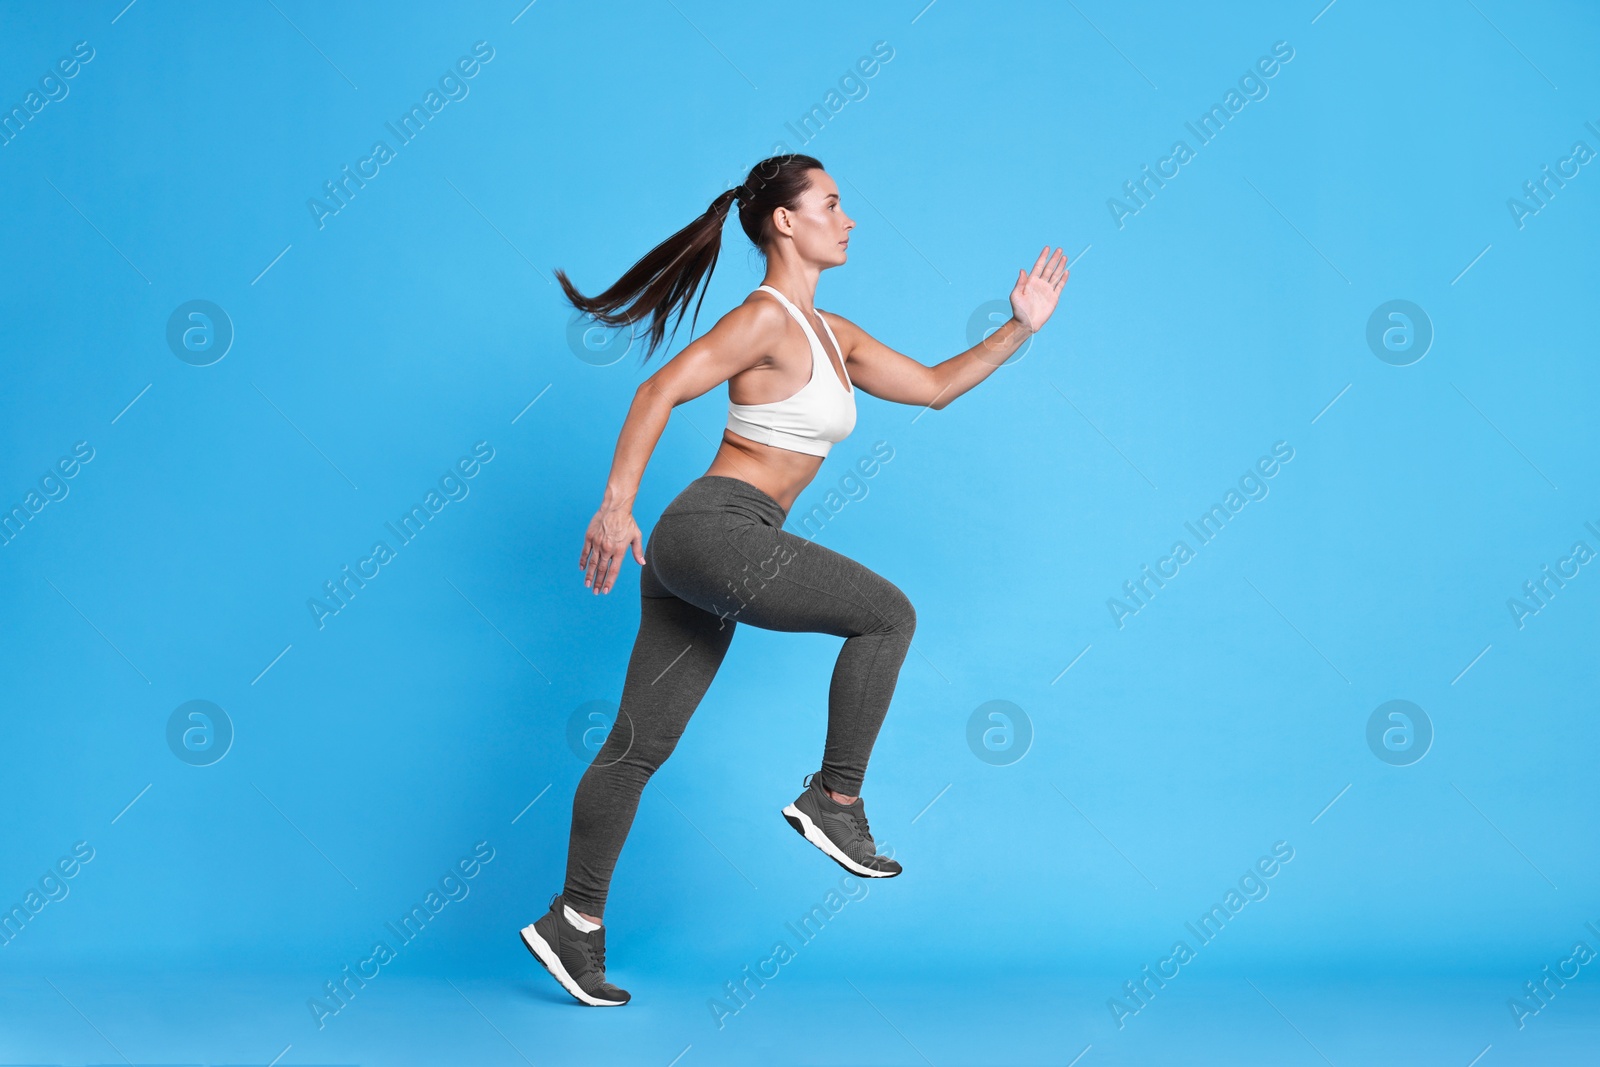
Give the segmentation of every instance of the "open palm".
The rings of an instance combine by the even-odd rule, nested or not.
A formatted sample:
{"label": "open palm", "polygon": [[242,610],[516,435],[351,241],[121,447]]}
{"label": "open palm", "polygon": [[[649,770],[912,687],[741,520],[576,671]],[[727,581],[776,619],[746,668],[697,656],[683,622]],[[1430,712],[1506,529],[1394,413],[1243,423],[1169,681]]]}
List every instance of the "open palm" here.
{"label": "open palm", "polygon": [[1052,257],[1048,245],[1041,252],[1031,271],[1025,273],[1019,269],[1019,277],[1010,295],[1010,299],[1013,315],[1031,332],[1037,332],[1055,310],[1060,292],[1068,277],[1064,252],[1058,247]]}

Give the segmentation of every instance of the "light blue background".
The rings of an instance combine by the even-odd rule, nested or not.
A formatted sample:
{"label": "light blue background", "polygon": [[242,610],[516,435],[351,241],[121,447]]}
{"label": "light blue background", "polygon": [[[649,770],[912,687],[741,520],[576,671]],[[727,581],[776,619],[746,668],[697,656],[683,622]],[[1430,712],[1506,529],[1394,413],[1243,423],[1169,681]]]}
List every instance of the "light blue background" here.
{"label": "light blue background", "polygon": [[[6,613],[3,901],[8,907],[80,839],[95,857],[0,955],[32,1021],[85,1045],[17,1044],[14,1056],[108,1054],[39,977],[159,972],[291,975],[262,1018],[303,1056],[332,1055],[303,1004],[481,840],[496,856],[386,973],[520,981],[528,1014],[565,1007],[513,938],[561,887],[572,791],[585,766],[565,742],[575,708],[618,698],[638,616],[636,564],[604,598],[585,591],[576,563],[640,369],[634,352],[606,367],[576,357],[553,268],[594,293],[778,146],[821,157],[857,222],[847,266],[824,273],[815,301],[928,365],[968,348],[968,320],[1049,243],[1075,257],[1059,309],[1028,351],[941,412],[860,398],[859,421],[794,507],[806,512],[880,439],[895,453],[818,538],[901,586],[920,623],[864,787],[875,833],[907,868],[784,971],[1005,998],[1008,973],[1083,980],[1048,998],[1050,1021],[1014,1019],[981,1036],[998,1062],[1044,1041],[1062,1064],[1091,1041],[1100,1057],[1177,1018],[1191,973],[1314,983],[1411,974],[1479,977],[1445,1032],[1452,1064],[1495,1042],[1501,1063],[1597,1016],[1588,970],[1519,1033],[1504,1002],[1600,924],[1594,785],[1598,568],[1590,564],[1520,630],[1506,602],[1579,539],[1600,550],[1593,326],[1600,168],[1591,163],[1520,229],[1506,203],[1579,140],[1600,151],[1599,15],[1584,3],[1147,5],[808,4],[791,12],[723,3],[346,5],[115,2],[0,9],[0,103],[9,110],[81,39],[96,55],[0,154],[7,213],[2,504],[11,508],[81,439],[96,455],[0,555]],[[703,1005],[839,881],[778,817],[820,758],[835,638],[743,629],[682,744],[646,793],[607,906],[612,976],[641,999],[674,989],[686,1007],[629,1024],[704,1063],[731,1048]],[[1104,1004],[1280,840],[1295,858],[1123,1033]],[[495,449],[469,488],[320,631],[305,604],[481,440]],[[1281,440],[1295,458],[1120,630],[1105,604]],[[306,205],[480,40],[495,58],[321,230]],[[1279,41],[1295,57],[1121,229],[1107,205]],[[726,412],[722,387],[674,411],[634,509],[642,528],[709,463]],[[193,698],[224,707],[237,734],[221,762],[192,768],[166,747],[167,716]],[[192,298],[223,306],[237,334],[219,363],[191,367],[166,347],[167,317]],[[1388,766],[1366,746],[1367,717],[1391,698],[1421,705],[1437,734],[1420,763]],[[1419,363],[1391,367],[1366,346],[1367,316],[1391,298],[1424,307],[1436,336]],[[993,767],[967,747],[968,716],[991,699],[1018,704],[1035,732],[1025,757]],[[697,332],[761,281],[760,259],[730,223]],[[789,129],[879,40],[895,55],[809,142]],[[1403,1018],[1317,1027],[1314,996],[1297,1021],[1329,1052],[1361,1026],[1405,1030]],[[890,1061],[911,1052],[858,1000],[849,1018]],[[772,1025],[802,1026],[795,1002],[766,1008]],[[384,977],[347,1010],[378,1013]],[[1272,1015],[1286,1058],[1310,1052]]]}

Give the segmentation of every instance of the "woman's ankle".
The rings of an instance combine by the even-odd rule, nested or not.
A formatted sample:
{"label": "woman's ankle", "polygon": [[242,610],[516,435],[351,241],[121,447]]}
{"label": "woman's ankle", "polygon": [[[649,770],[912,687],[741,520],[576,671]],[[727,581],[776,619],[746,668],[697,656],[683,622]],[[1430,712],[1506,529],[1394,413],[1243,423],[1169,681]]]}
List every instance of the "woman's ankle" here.
{"label": "woman's ankle", "polygon": [[564,910],[576,915],[587,922],[603,926],[603,921],[600,917],[588,914],[582,911],[569,900],[563,900],[563,906]]}

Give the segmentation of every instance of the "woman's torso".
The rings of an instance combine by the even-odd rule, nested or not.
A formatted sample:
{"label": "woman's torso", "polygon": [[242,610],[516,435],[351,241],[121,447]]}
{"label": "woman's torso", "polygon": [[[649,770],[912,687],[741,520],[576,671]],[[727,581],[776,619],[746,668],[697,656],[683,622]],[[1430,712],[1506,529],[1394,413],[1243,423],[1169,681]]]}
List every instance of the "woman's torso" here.
{"label": "woman's torso", "polygon": [[[795,398],[802,391],[831,391],[817,399],[837,403],[840,396],[848,396],[849,426],[854,424],[854,390],[831,330],[817,313],[793,309],[786,318],[789,327],[775,343],[769,359],[730,378],[728,384],[731,405],[771,405]],[[737,478],[757,487],[782,505],[786,513],[820,468],[824,457],[756,441],[725,428],[717,453],[705,474]],[[833,381],[817,381],[812,375],[825,371],[833,375]],[[748,299],[777,299],[760,289]],[[796,317],[806,317],[812,333],[808,337]],[[814,336],[822,349],[820,362],[811,344]]]}

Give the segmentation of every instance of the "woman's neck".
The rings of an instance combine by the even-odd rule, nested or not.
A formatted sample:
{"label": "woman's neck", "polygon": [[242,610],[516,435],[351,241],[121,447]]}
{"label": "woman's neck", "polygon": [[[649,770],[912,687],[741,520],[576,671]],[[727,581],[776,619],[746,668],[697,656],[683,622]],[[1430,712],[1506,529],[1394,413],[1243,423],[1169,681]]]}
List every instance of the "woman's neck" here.
{"label": "woman's neck", "polygon": [[814,271],[808,276],[798,275],[792,272],[770,272],[762,283],[781,292],[790,302],[809,315],[815,315],[814,298],[819,272]]}

